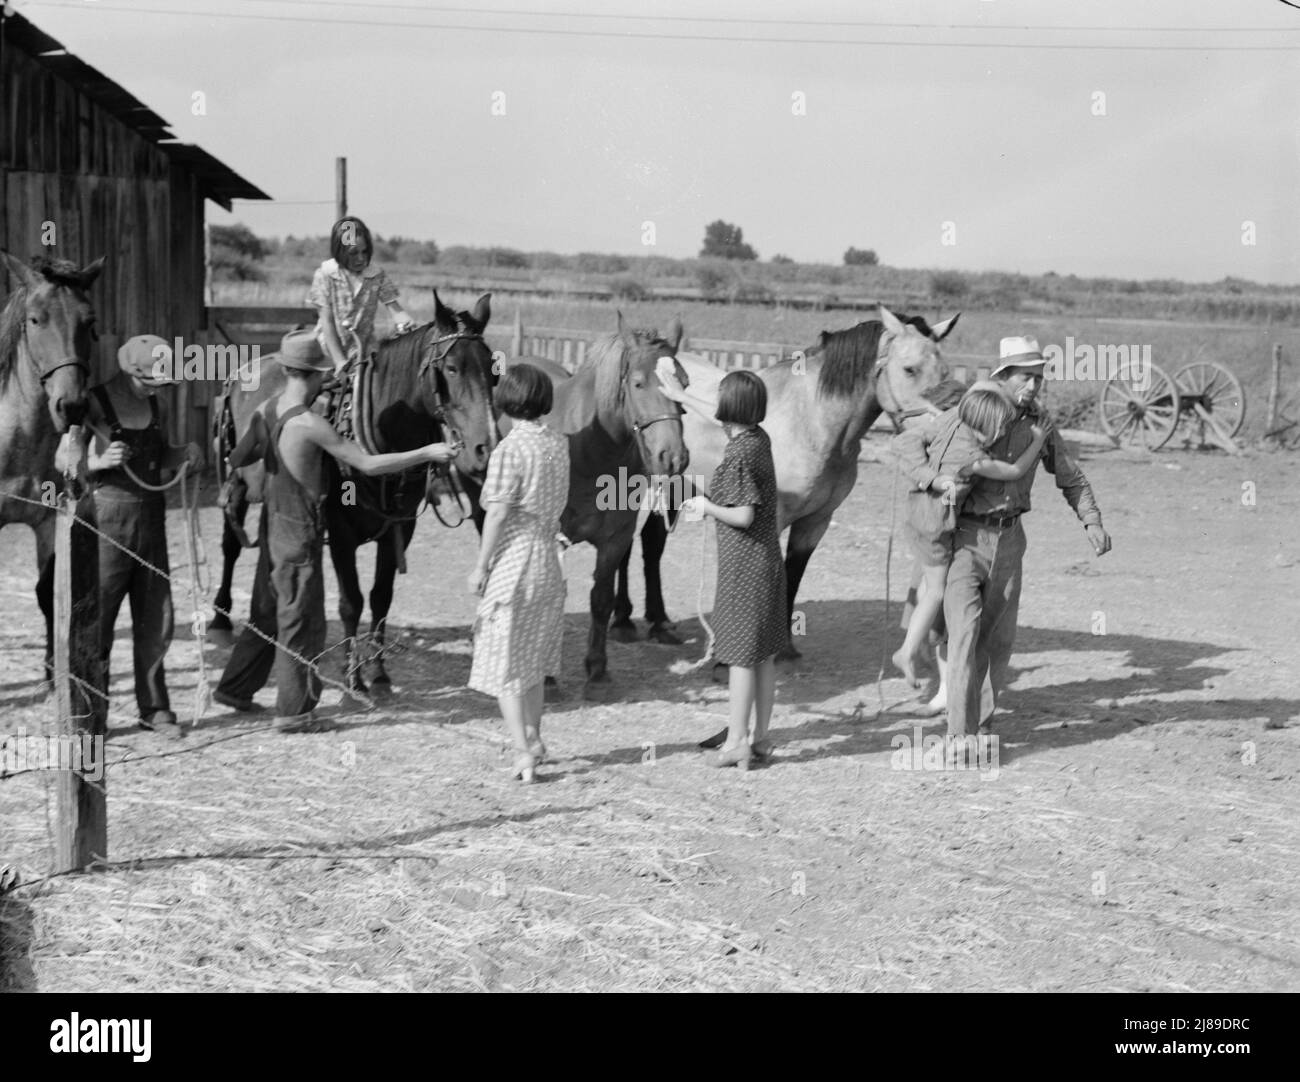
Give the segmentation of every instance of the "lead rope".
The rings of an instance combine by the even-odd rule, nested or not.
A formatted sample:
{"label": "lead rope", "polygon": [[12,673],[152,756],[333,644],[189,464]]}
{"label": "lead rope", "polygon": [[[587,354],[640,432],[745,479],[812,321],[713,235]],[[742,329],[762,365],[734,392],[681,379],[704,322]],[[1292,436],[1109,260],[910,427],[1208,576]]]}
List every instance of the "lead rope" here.
{"label": "lead rope", "polygon": [[702,523],[699,562],[700,569],[697,587],[696,610],[699,621],[708,636],[704,653],[700,659],[693,663],[680,667],[681,663],[674,665],[672,671],[678,675],[687,675],[698,671],[706,665],[713,656],[716,639],[714,629],[704,615],[704,596],[707,578],[708,515]]}

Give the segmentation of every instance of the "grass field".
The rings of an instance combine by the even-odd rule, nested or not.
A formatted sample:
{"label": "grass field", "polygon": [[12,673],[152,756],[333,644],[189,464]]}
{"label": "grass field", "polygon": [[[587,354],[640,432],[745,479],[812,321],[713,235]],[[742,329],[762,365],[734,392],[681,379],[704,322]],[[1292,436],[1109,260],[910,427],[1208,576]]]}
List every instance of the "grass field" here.
{"label": "grass field", "polygon": [[[1192,361],[1213,361],[1228,367],[1244,385],[1247,419],[1241,435],[1248,440],[1262,435],[1273,344],[1281,343],[1286,357],[1300,357],[1300,326],[1240,323],[1236,324],[969,310],[942,345],[949,357],[996,357],[999,338],[1013,334],[1032,334],[1043,344],[1064,347],[1068,336],[1075,344],[1149,346],[1152,362],[1170,375]],[[821,329],[840,330],[872,315],[871,310],[822,312],[768,305],[672,301],[624,302],[507,296],[494,299],[492,328],[503,333],[519,314],[524,326],[612,332],[620,309],[631,324],[665,329],[675,316],[681,316],[687,336],[781,343],[797,348],[814,344]],[[303,304],[305,282],[228,283],[218,286],[217,303],[253,305]],[[1101,384],[1056,382],[1051,385],[1045,399],[1055,405],[1062,422],[1077,427],[1095,427],[1095,403]],[[408,284],[397,267],[393,272],[408,311],[417,318],[432,317],[432,289]],[[439,290],[444,302],[458,309],[470,307],[479,293]],[[908,311],[934,321],[951,316],[960,306]],[[1295,389],[1295,371],[1288,368],[1283,392]]]}

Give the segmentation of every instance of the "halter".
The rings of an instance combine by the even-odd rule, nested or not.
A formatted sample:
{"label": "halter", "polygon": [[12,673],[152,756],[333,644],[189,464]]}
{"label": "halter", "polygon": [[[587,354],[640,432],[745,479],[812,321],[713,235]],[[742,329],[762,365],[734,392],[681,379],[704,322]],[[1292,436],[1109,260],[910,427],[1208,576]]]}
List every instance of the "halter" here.
{"label": "halter", "polygon": [[[417,375],[417,383],[422,383],[429,369],[434,370],[435,376],[432,383],[434,406],[431,416],[437,421],[441,429],[446,429],[446,408],[436,375],[441,369],[447,357],[457,341],[472,341],[485,342],[481,333],[462,330],[438,336],[427,344],[436,347],[446,343],[440,352],[432,353],[423,361]],[[425,472],[425,490],[424,499],[426,508],[432,508],[435,516],[444,527],[455,528],[462,524],[467,516],[463,515],[453,523],[447,522],[443,517],[437,503],[428,498],[436,477],[445,472],[448,486],[459,503],[464,491],[459,479],[459,473],[453,462],[443,463],[429,463]]]}
{"label": "halter", "polygon": [[[674,403],[674,412],[657,415],[646,419],[633,419],[631,425],[644,464],[648,463],[647,447],[645,441],[644,432],[656,423],[670,421],[679,421],[684,414],[680,403]],[[624,377],[625,395],[629,408],[632,404],[632,397],[625,383],[632,377],[630,368]]]}
{"label": "halter", "polygon": [[[889,381],[888,354],[884,358],[876,361],[876,398],[878,403],[894,425],[896,433],[901,433],[904,429],[904,422],[914,417],[925,415],[930,412],[928,406],[906,410],[901,409]],[[882,391],[888,391],[888,403]]]}

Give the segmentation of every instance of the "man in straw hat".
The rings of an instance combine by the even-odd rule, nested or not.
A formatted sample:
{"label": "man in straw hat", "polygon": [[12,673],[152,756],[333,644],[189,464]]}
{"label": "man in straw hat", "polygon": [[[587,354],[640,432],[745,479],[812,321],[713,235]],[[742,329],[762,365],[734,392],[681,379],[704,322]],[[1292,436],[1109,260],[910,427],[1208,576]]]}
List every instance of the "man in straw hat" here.
{"label": "man in straw hat", "polygon": [[132,626],[135,692],[142,727],[175,737],[180,731],[176,716],[171,710],[163,663],[173,637],[173,613],[165,523],[165,493],[159,489],[164,471],[203,465],[198,445],[172,446],[166,440],[166,416],[157,395],[159,388],[179,382],[172,377],[172,349],[160,336],[140,334],[126,341],[118,351],[119,372],[90,391],[87,425],[95,437],[86,459],[100,532],[99,559],[101,646],[106,683],[116,621],[123,600],[129,598]]}
{"label": "man in straw hat", "polygon": [[[322,728],[313,714],[320,695],[320,682],[313,665],[325,648],[326,623],[322,566],[324,486],[326,482],[323,452],[368,477],[455,458],[455,448],[441,442],[410,451],[372,455],[339,436],[332,426],[310,408],[332,368],[312,330],[296,329],[283,337],[278,359],[289,377],[284,392],[260,406],[229,462],[235,469],[262,458],[265,463],[260,553],[250,623],[237,642],[213,698],[241,712],[257,709],[252,698],[274,668],[277,687],[277,730],[297,733]],[[274,647],[250,628],[276,638]]]}
{"label": "man in straw hat", "polygon": [[[1031,469],[1019,481],[980,481],[959,508],[953,555],[944,595],[944,615],[948,639],[948,733],[950,745],[959,755],[969,729],[977,729],[982,737],[991,731],[989,720],[980,720],[980,690],[988,674],[995,700],[1004,688],[1015,639],[1026,538],[1020,519],[1031,509],[1030,494],[1036,469]],[[1014,463],[1033,441],[1031,426],[1041,420],[1036,399],[1043,385],[1045,360],[1036,339],[1016,336],[1001,339],[999,363],[990,376],[1018,409],[1000,438],[987,448],[990,457]],[[1089,482],[1068,454],[1060,433],[1053,428],[1042,450],[1041,460],[1083,525],[1089,541],[1098,557],[1112,548]],[[925,453],[936,426],[931,422],[900,437],[898,448],[903,471],[919,488],[942,492],[951,479],[937,476]]]}

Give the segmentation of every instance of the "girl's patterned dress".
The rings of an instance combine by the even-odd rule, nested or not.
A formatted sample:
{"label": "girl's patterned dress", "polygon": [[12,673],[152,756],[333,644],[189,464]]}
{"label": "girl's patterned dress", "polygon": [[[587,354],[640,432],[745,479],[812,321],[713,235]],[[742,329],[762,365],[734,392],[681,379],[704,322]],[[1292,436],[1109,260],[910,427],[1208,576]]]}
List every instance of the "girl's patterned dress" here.
{"label": "girl's patterned dress", "polygon": [[569,446],[567,438],[535,421],[518,421],[492,454],[480,503],[506,503],[510,509],[502,528],[475,623],[473,664],[468,687],[492,696],[520,695],[550,675],[559,674],[565,589],[556,538],[569,490]]}
{"label": "girl's patterned dress", "polygon": [[717,522],[718,572],[713,617],[714,659],[720,663],[748,668],[754,667],[783,648],[787,642],[786,579],[780,550],[777,520],[778,497],[770,438],[761,427],[740,430],[728,443],[724,455],[711,480],[710,497],[715,504],[728,507],[755,506],[754,519],[749,529],[740,529]]}
{"label": "girl's patterned dress", "polygon": [[[307,299],[309,305],[318,308],[326,308],[332,313],[349,366],[375,350],[374,329],[375,316],[379,304],[387,304],[399,299],[399,292],[382,269],[372,264],[366,267],[359,279],[350,275],[333,259],[327,259],[315,272]],[[323,348],[324,336],[317,332]]]}

